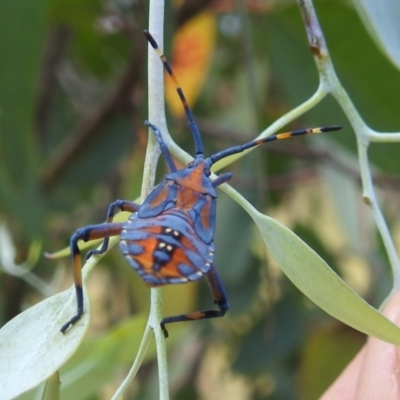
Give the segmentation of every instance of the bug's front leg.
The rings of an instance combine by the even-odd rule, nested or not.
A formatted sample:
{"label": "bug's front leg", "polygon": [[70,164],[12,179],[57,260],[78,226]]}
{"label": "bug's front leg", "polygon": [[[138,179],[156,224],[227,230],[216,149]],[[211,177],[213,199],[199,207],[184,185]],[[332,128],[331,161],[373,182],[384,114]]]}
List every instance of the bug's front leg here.
{"label": "bug's front leg", "polygon": [[78,245],[78,240],[88,241],[96,239],[104,238],[108,239],[109,237],[119,235],[122,230],[124,223],[104,223],[104,224],[88,226],[77,230],[70,240],[71,257],[72,261],[73,273],[76,294],[77,304],[77,314],[61,327],[60,331],[63,333],[72,325],[80,319],[83,313],[84,309],[82,282],[81,257],[80,251]]}
{"label": "bug's front leg", "polygon": [[212,318],[216,318],[221,317],[225,315],[229,308],[229,301],[228,303],[226,292],[216,268],[212,265],[208,272],[207,271],[206,277],[214,299],[214,303],[219,307],[219,310],[213,310],[197,311],[184,314],[176,316],[167,317],[162,320],[160,324],[166,338],[168,337],[168,332],[164,325],[171,323],[185,321],[189,321]]}

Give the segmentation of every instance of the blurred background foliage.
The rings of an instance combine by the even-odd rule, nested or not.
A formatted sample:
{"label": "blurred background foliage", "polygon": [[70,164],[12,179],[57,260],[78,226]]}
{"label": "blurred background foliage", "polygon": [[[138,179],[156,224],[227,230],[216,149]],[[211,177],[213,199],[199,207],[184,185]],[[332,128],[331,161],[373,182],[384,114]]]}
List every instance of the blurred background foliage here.
{"label": "blurred background foliage", "polygon": [[[116,198],[135,199],[139,195],[147,132],[142,123],[147,117],[146,42],[141,32],[147,25],[147,2],[130,0],[38,0],[0,1],[0,259],[1,267],[0,320],[3,325],[23,309],[53,293],[69,287],[72,281],[68,260],[49,261],[39,254],[43,251],[54,251],[67,246],[70,235],[79,227],[104,221],[108,204]],[[171,325],[168,342],[172,399],[317,399],[365,342],[365,337],[327,316],[302,296],[265,253],[249,216],[224,194],[219,197],[216,238],[216,263],[228,293],[232,310],[218,321]],[[207,154],[251,139],[280,116],[312,95],[318,85],[318,77],[295,1],[248,0],[178,1],[176,6],[166,3],[165,49],[188,96],[204,138]],[[329,98],[287,129],[333,124],[344,125],[344,131],[324,136],[269,144],[229,168],[235,175],[231,184],[260,209],[284,223],[317,251],[349,284],[376,307],[391,288],[387,258],[361,199],[354,135],[340,108]],[[115,248],[105,257],[88,282],[93,311],[92,329],[85,343],[61,373],[62,399],[108,399],[125,375],[140,340],[149,305],[149,291]],[[400,74],[372,42],[349,1],[314,1],[338,75],[367,123],[379,131],[397,130],[400,125],[400,115],[395,105],[399,98]],[[376,181],[395,240],[400,238],[399,212],[400,160],[396,144],[375,144],[370,150]],[[166,316],[212,305],[208,286],[203,282],[164,288]],[[151,350],[131,389],[131,399],[153,399],[158,396],[155,350]],[[194,146],[174,95],[166,94],[170,104],[169,129],[174,139],[190,153]],[[167,172],[161,161],[160,178]],[[193,33],[182,36],[182,27]],[[20,398],[32,398],[32,392]]]}

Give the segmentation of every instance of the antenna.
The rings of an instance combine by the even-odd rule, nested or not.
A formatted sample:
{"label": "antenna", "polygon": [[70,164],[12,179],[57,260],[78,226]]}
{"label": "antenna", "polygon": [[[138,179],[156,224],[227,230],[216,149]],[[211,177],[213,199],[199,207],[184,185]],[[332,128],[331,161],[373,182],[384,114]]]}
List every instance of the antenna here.
{"label": "antenna", "polygon": [[277,140],[287,139],[298,136],[305,135],[315,134],[332,131],[336,131],[342,129],[342,127],[337,125],[328,126],[298,130],[289,132],[281,133],[274,135],[261,139],[252,141],[245,144],[232,147],[221,151],[209,157],[213,164],[218,161],[224,158],[234,154],[242,152],[248,149],[265,143]]}
{"label": "antenna", "polygon": [[155,40],[150,33],[146,30],[143,31],[148,41],[153,48],[157,53],[165,68],[175,85],[176,90],[180,98],[184,108],[189,124],[190,130],[191,130],[195,145],[195,151],[196,157],[204,155],[203,145],[199,129],[195,121],[194,120],[192,112],[188,104],[187,100],[179,83],[174,73],[170,64]]}

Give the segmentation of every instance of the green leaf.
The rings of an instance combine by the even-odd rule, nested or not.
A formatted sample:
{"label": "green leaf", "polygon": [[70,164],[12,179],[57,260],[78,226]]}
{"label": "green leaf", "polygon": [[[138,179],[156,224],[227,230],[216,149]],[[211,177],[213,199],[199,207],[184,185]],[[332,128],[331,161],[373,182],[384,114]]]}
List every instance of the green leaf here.
{"label": "green leaf", "polygon": [[400,69],[400,27],[398,22],[400,18],[400,2],[397,0],[387,0],[383,2],[372,0],[355,0],[354,3],[361,19],[363,22],[365,27],[375,41],[377,45],[388,57],[396,67]]}
{"label": "green leaf", "polygon": [[65,363],[73,354],[81,342],[86,332],[89,322],[89,312],[88,301],[85,295],[85,312],[79,321],[63,335],[60,331],[60,327],[72,317],[71,313],[76,309],[75,291],[69,290],[56,295],[41,302],[20,314],[4,326],[0,331],[0,352],[1,356],[0,367],[0,383],[2,398],[13,398],[36,386],[47,379]]}
{"label": "green leaf", "polygon": [[245,206],[256,223],[267,247],[282,270],[297,287],[311,300],[327,313],[348,325],[366,334],[397,345],[400,345],[400,329],[355,293],[312,249],[290,230],[275,220],[260,213],[251,206]]}

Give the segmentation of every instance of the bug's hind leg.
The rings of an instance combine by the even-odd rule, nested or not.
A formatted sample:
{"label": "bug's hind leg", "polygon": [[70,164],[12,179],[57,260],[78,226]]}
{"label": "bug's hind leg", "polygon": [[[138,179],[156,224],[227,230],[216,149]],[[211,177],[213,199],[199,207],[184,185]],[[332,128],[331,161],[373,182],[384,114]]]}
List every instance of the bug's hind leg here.
{"label": "bug's hind leg", "polygon": [[104,223],[104,224],[88,226],[77,230],[70,240],[71,258],[72,259],[73,273],[77,303],[77,314],[61,327],[60,331],[63,333],[67,330],[69,326],[77,322],[81,317],[83,313],[84,302],[83,301],[82,276],[81,265],[81,256],[78,244],[78,240],[88,241],[101,238],[105,238],[108,240],[109,237],[119,235],[123,228],[124,223]]}
{"label": "bug's hind leg", "polygon": [[[105,223],[112,223],[114,216],[116,207],[122,211],[135,212],[139,210],[140,206],[139,204],[130,201],[122,200],[117,200],[112,203],[109,206]],[[93,254],[102,254],[107,250],[109,242],[109,237],[105,237],[102,244],[101,248],[99,249],[90,250],[85,256],[86,260],[90,258]]]}
{"label": "bug's hind leg", "polygon": [[164,325],[176,322],[198,320],[203,319],[223,317],[229,308],[229,304],[227,298],[226,292],[219,275],[215,267],[211,266],[210,270],[207,272],[206,277],[214,299],[214,303],[218,306],[219,310],[213,310],[197,311],[175,316],[167,317],[162,320],[160,324],[166,338],[168,337],[168,332]]}

